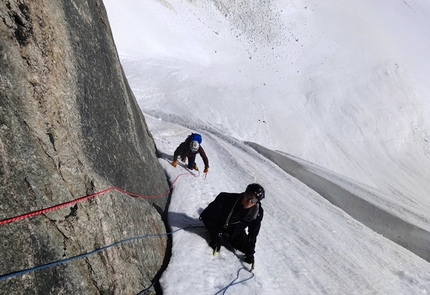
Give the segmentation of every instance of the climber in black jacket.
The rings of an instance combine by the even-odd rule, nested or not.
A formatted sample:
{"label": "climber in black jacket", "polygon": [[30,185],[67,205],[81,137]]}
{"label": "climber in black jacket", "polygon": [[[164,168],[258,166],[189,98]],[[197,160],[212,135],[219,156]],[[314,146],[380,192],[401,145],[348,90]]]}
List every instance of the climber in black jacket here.
{"label": "climber in black jacket", "polygon": [[[263,217],[263,209],[260,202],[265,196],[264,188],[258,184],[254,183],[247,186],[245,192],[241,193],[229,193],[221,192],[204,210],[201,214],[200,218],[210,233],[210,240],[209,245],[213,248],[215,253],[219,250],[223,242],[227,242],[234,248],[244,253],[246,262],[254,264],[255,245]],[[244,231],[248,227],[248,234]]]}

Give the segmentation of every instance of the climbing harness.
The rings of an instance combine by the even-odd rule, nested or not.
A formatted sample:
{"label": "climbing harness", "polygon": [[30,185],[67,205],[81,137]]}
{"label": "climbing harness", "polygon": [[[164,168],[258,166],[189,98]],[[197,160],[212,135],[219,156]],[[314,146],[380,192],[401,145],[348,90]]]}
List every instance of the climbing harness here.
{"label": "climbing harness", "polygon": [[[250,222],[256,219],[259,212],[260,204],[258,203],[256,203],[256,205],[249,209],[247,214],[242,220],[246,222]],[[231,209],[223,227],[226,228],[228,228],[230,224],[230,220],[233,213],[234,209],[238,202],[242,197],[239,197],[235,202]],[[236,222],[231,224],[235,224],[241,222],[239,221]]]}
{"label": "climbing harness", "polygon": [[239,197],[235,202],[233,206],[232,207],[232,208],[229,213],[229,215],[228,215],[224,225],[224,228],[228,228],[229,226],[229,222],[232,215],[235,207],[237,203],[241,197]]}

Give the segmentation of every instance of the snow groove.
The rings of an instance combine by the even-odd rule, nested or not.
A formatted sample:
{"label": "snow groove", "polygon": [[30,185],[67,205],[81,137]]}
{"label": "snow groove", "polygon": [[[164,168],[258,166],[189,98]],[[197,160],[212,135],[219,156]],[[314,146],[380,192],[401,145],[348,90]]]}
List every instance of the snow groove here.
{"label": "snow groove", "polygon": [[[374,192],[371,192],[361,186],[359,190],[350,187],[350,180],[346,181],[342,176],[336,175],[336,182],[333,181],[333,175],[328,171],[324,171],[312,164],[283,153],[273,151],[263,147],[255,143],[245,142],[262,155],[273,162],[286,172],[299,180],[315,191],[334,205],[340,208],[352,217],[371,229],[424,259],[430,263],[430,233],[429,231],[404,220],[392,213],[382,209],[375,204],[368,200],[369,196],[376,197]],[[369,195],[365,198],[363,194]]]}

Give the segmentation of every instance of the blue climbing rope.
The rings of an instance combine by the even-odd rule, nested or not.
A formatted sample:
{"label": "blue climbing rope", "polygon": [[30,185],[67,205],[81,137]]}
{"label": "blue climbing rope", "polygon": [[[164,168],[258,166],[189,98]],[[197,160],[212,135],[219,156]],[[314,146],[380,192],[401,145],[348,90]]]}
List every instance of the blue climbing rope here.
{"label": "blue climbing rope", "polygon": [[144,294],[145,293],[149,291],[157,282],[153,282],[149,287],[139,292],[138,295]]}
{"label": "blue climbing rope", "polygon": [[220,292],[224,292],[221,294],[226,294],[224,293],[228,290],[227,289],[234,285],[245,282],[253,278],[254,277],[254,273],[250,272],[252,276],[246,279],[240,280],[242,281],[237,281],[240,275],[240,272],[243,270],[248,270],[244,267],[242,267],[242,268],[238,270],[236,278],[225,287],[220,290],[216,293],[213,295],[216,295],[220,293]]}
{"label": "blue climbing rope", "polygon": [[[89,256],[93,254],[98,253],[112,247],[128,242],[142,239],[151,237],[172,235],[178,231],[187,229],[192,228],[199,228],[204,226],[188,226],[186,227],[180,228],[170,232],[163,234],[149,234],[141,236],[129,238],[119,241],[95,250],[82,254],[78,255],[65,259],[56,261],[39,266],[3,275],[0,276],[0,281],[28,273],[40,270],[71,261]],[[238,270],[236,278],[225,287],[218,291],[215,295],[219,294],[221,292],[226,293],[227,289],[234,285],[245,282],[253,278],[254,274],[250,272],[252,274],[249,278],[238,281],[240,274],[241,270],[247,270],[243,267]],[[138,295],[144,294],[152,288],[157,282],[154,282],[147,288],[139,292]]]}
{"label": "blue climbing rope", "polygon": [[81,258],[89,256],[96,253],[100,252],[117,245],[127,242],[141,239],[151,237],[172,235],[178,231],[185,229],[185,227],[168,233],[162,234],[151,234],[125,239],[114,243],[98,249],[94,250],[90,252],[74,256],[66,259],[60,260],[39,266],[7,274],[0,276],[0,281],[17,276],[32,272],[50,267],[57,265],[75,260]]}

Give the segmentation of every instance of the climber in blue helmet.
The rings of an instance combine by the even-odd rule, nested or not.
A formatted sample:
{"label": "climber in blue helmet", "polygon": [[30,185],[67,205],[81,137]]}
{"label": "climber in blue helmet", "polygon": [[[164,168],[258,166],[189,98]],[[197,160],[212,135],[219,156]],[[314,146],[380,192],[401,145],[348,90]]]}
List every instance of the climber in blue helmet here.
{"label": "climber in blue helmet", "polygon": [[178,163],[178,157],[180,157],[181,161],[184,162],[188,159],[188,163],[187,167],[190,169],[198,170],[198,167],[195,162],[195,158],[197,153],[201,156],[204,163],[205,167],[203,172],[207,175],[209,167],[209,162],[206,153],[201,145],[202,139],[201,135],[196,133],[192,133],[192,134],[188,136],[186,140],[179,145],[176,149],[174,153],[172,165],[176,167]]}

